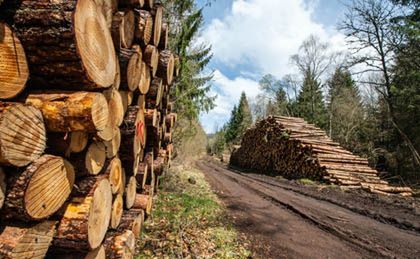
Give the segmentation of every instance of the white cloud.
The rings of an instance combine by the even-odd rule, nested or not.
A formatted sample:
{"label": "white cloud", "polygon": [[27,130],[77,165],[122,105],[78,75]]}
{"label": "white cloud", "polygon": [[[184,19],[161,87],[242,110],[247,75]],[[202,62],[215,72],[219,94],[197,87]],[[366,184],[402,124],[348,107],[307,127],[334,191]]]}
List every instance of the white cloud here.
{"label": "white cloud", "polygon": [[[214,90],[219,96],[216,101],[217,107],[208,114],[202,115],[201,120],[207,132],[213,132],[216,125],[220,127],[228,120],[233,105],[237,104],[241,92],[245,91],[248,97],[254,97],[259,93],[258,80],[263,74],[270,73],[280,78],[286,74],[295,73],[295,69],[290,63],[290,56],[298,52],[298,49],[302,42],[312,34],[317,35],[321,40],[330,42],[334,50],[342,50],[345,44],[344,36],[335,30],[334,25],[327,27],[312,20],[313,11],[317,4],[316,0],[310,1],[306,0],[234,0],[230,12],[220,19],[213,19],[204,30],[200,41],[211,44],[214,57],[215,64],[222,64],[227,69],[222,71],[216,70],[215,75]],[[231,79],[226,76],[233,74],[241,76]]]}

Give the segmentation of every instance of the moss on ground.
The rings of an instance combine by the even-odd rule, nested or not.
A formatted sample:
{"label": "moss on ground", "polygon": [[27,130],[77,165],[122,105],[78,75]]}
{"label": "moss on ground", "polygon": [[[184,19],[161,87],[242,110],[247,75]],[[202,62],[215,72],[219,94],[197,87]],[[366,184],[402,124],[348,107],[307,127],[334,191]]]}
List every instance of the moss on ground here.
{"label": "moss on ground", "polygon": [[238,235],[227,219],[223,206],[211,190],[202,173],[195,169],[184,169],[177,167],[169,172],[162,180],[158,195],[155,199],[153,214],[146,223],[139,245],[138,258],[250,258],[250,253],[238,239]]}

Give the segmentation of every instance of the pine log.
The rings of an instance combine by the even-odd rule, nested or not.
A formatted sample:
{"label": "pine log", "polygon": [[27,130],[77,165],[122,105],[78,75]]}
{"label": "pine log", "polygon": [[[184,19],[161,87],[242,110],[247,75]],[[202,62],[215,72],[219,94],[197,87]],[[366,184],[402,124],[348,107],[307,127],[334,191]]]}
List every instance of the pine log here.
{"label": "pine log", "polygon": [[123,213],[123,203],[124,205],[123,195],[119,193],[115,195],[114,196],[114,197],[112,205],[111,217],[110,226],[108,226],[112,229],[117,229],[121,221]]}
{"label": "pine log", "polygon": [[116,156],[119,150],[121,142],[121,135],[120,130],[119,128],[115,126],[114,131],[114,137],[109,141],[104,141],[103,144],[104,142],[106,152],[106,156],[108,159]]}
{"label": "pine log", "polygon": [[44,151],[46,146],[46,132],[42,115],[40,111],[34,107],[26,105],[11,103],[6,103],[0,102],[0,165],[25,166],[39,158]]}
{"label": "pine log", "polygon": [[140,108],[141,109],[145,109],[146,107],[146,95],[140,94],[138,97],[137,104]]}
{"label": "pine log", "polygon": [[154,170],[154,174],[157,176],[161,176],[163,174],[165,165],[165,158],[161,156],[157,155],[159,156],[153,161]]}
{"label": "pine log", "polygon": [[123,101],[120,92],[114,89],[110,89],[103,92],[104,95],[108,102],[109,106],[109,115],[108,120],[110,120],[111,121],[113,126],[119,126],[122,124],[124,117],[124,110]]}
{"label": "pine log", "polygon": [[136,194],[135,201],[132,208],[135,209],[140,209],[144,211],[146,215],[150,215],[151,213],[153,202],[153,197],[152,195],[140,194]]}
{"label": "pine log", "polygon": [[76,131],[95,132],[105,129],[108,121],[108,104],[105,97],[99,93],[86,92],[60,93],[47,92],[45,93],[37,93],[29,94],[26,98],[26,103],[34,106],[40,109],[44,118],[47,130],[53,132],[65,132]]}
{"label": "pine log", "polygon": [[135,91],[138,87],[141,79],[142,63],[142,53],[139,45],[133,45],[132,49],[124,48],[119,49],[119,58],[121,74],[121,81],[120,88],[131,91]]}
{"label": "pine log", "polygon": [[159,52],[155,46],[151,45],[147,45],[144,51],[143,56],[144,61],[150,68],[152,78],[153,77],[155,76],[158,68],[159,56]]}
{"label": "pine log", "polygon": [[124,232],[112,231],[108,232],[106,236],[104,241],[104,245],[106,252],[108,258],[132,258],[135,253],[135,246],[136,240],[133,232],[129,230],[122,231]]}
{"label": "pine log", "polygon": [[112,193],[109,181],[106,177],[100,176],[95,177],[88,177],[77,183],[77,188],[75,188],[74,196],[69,204],[65,207],[63,216],[59,224],[56,235],[54,238],[54,245],[59,248],[68,249],[79,251],[87,251],[92,250],[100,246],[105,236],[110,222],[112,206]]}
{"label": "pine log", "polygon": [[16,96],[24,90],[29,75],[29,71],[27,62],[25,52],[18,37],[15,35],[7,24],[0,22],[0,57],[2,57],[0,60],[0,83],[1,87],[0,92],[0,99],[8,99]]}
{"label": "pine log", "polygon": [[113,84],[116,72],[115,57],[115,52],[109,28],[104,11],[111,4],[112,0],[95,1],[91,0],[73,1],[43,1],[23,0],[17,6],[15,1],[7,1],[0,11],[0,15],[14,27],[17,35],[25,49],[31,74],[30,84],[42,88],[58,88],[76,90],[106,88]]}
{"label": "pine log", "polygon": [[155,77],[152,81],[150,85],[149,91],[146,96],[147,100],[147,102],[152,102],[155,109],[156,108],[159,106],[159,105],[161,101],[163,93],[163,90],[162,79]]}
{"label": "pine log", "polygon": [[136,176],[137,184],[138,182],[137,188],[138,190],[142,190],[146,184],[146,180],[148,175],[148,166],[147,162],[144,161],[139,163],[138,170]]}
{"label": "pine log", "polygon": [[45,221],[35,225],[24,226],[14,225],[4,226],[0,234],[0,257],[10,259],[17,258],[33,259],[31,258],[41,259],[45,257],[54,235],[55,229],[57,222],[53,221]]}
{"label": "pine log", "polygon": [[166,50],[168,48],[169,32],[169,27],[168,23],[163,23],[162,26],[161,31],[161,35],[158,47],[161,50]]}
{"label": "pine log", "polygon": [[108,176],[107,177],[110,183],[112,192],[113,194],[117,194],[124,185],[122,175],[123,174],[122,169],[121,161],[118,157],[114,157],[114,158],[110,160],[107,167],[104,172],[104,174]]}
{"label": "pine log", "polygon": [[46,153],[58,155],[66,157],[69,157],[71,153],[78,153],[83,151],[86,147],[88,143],[88,133],[79,131],[73,131],[75,132],[61,133],[49,133],[47,140],[47,147]]}
{"label": "pine log", "polygon": [[163,79],[163,83],[169,86],[172,82],[174,73],[174,57],[171,52],[172,51],[166,50],[159,52],[159,58],[158,67],[156,75],[161,78]]}
{"label": "pine log", "polygon": [[151,14],[148,11],[144,10],[135,10],[136,22],[135,31],[135,35],[136,39],[138,42],[142,42],[143,45],[148,45],[151,39],[153,31],[153,18]]}
{"label": "pine log", "polygon": [[118,56],[116,56],[116,72],[114,80],[112,87],[114,89],[118,90],[120,86],[121,82],[121,70],[120,68]]}
{"label": "pine log", "polygon": [[3,206],[6,195],[6,189],[7,185],[6,180],[6,175],[3,168],[0,167],[0,210]]}
{"label": "pine log", "polygon": [[131,91],[119,90],[122,100],[124,110],[124,114],[126,113],[128,106],[130,106],[132,102],[133,98],[133,92]]}
{"label": "pine log", "polygon": [[155,127],[155,128],[158,127],[160,118],[159,113],[157,110],[158,109],[146,109],[144,113],[144,119],[146,126]]}
{"label": "pine log", "polygon": [[155,4],[151,10],[151,14],[152,14],[154,18],[153,26],[153,34],[152,36],[153,40],[153,44],[154,46],[158,46],[160,41],[161,35],[162,24],[163,14],[163,6],[160,4]]}
{"label": "pine log", "polygon": [[128,178],[128,181],[126,185],[124,194],[125,202],[125,206],[128,210],[129,209],[133,206],[135,198],[136,193],[137,185],[136,177],[132,176]]}
{"label": "pine log", "polygon": [[134,33],[135,19],[134,12],[131,10],[127,10],[125,11],[119,11],[114,14],[112,21],[111,33],[114,45],[117,50],[121,48],[131,48],[133,41],[134,37]]}
{"label": "pine log", "polygon": [[105,146],[102,142],[94,141],[88,147],[84,152],[79,153],[71,155],[69,159],[72,163],[75,168],[76,174],[77,176],[96,175],[100,173],[105,164],[106,156],[106,150]]}
{"label": "pine log", "polygon": [[144,211],[140,209],[129,209],[131,210],[124,211],[121,219],[120,224],[117,230],[118,231],[130,230],[133,232],[135,239],[139,238],[141,233],[144,220]]}
{"label": "pine log", "polygon": [[140,94],[144,95],[145,93],[146,95],[149,90],[149,88],[151,80],[151,74],[149,66],[145,65],[147,64],[143,62],[142,68],[141,79],[139,86]]}
{"label": "pine log", "polygon": [[44,155],[38,159],[24,170],[16,173],[8,177],[6,197],[3,208],[3,218],[8,219],[17,219],[25,221],[36,221],[44,219],[52,215],[61,207],[72,191],[75,177],[75,173],[71,164],[59,157],[48,155]]}

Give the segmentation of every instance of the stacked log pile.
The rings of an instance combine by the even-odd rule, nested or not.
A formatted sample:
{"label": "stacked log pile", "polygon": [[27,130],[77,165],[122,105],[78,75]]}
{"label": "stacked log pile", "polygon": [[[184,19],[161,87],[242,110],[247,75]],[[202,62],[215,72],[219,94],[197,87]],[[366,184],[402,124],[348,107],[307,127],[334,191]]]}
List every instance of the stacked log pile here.
{"label": "stacked log pile", "polygon": [[106,0],[73,0],[67,1],[33,0],[3,1],[0,11],[0,223],[0,258],[78,258],[130,258],[134,256],[136,240],[140,235],[143,222],[150,214],[160,175],[169,167],[172,151],[172,132],[177,116],[173,113],[169,94],[174,75],[178,70],[175,56],[168,48],[168,25],[163,19],[163,7],[154,1]]}
{"label": "stacked log pile", "polygon": [[305,178],[324,181],[352,188],[362,188],[375,193],[386,194],[398,194],[409,197],[413,191],[407,187],[391,187],[387,181],[381,180],[377,171],[369,167],[367,159],[354,155],[329,138],[324,131],[300,118],[271,116],[259,122],[252,128],[248,129],[243,137],[241,145],[231,155],[230,164],[242,168],[256,170],[276,175],[280,175],[290,179],[296,179]]}

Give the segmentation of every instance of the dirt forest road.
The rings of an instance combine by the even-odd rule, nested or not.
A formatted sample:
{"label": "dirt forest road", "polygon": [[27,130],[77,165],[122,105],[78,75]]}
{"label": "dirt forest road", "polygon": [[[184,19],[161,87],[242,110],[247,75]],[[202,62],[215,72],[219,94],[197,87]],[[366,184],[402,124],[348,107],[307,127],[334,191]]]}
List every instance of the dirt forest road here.
{"label": "dirt forest road", "polygon": [[202,160],[197,163],[197,167],[205,173],[207,179],[213,188],[228,208],[228,212],[233,219],[235,227],[247,236],[254,250],[259,256],[267,258],[420,258],[420,235],[418,231],[403,229],[394,224],[387,224],[334,203],[295,191],[269,177],[243,173],[228,169],[224,166],[209,160]]}

